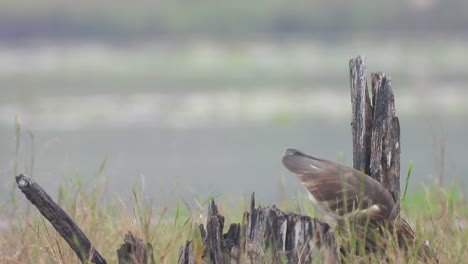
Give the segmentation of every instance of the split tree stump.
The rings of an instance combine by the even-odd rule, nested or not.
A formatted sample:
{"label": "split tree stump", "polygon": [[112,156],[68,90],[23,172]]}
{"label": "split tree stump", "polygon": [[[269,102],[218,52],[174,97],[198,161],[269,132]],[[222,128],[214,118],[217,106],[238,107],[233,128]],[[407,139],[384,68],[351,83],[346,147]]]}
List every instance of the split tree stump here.
{"label": "split tree stump", "polygon": [[194,264],[201,260],[201,263],[240,263],[244,264],[257,263],[341,263],[338,249],[333,232],[328,224],[317,219],[292,213],[285,213],[274,206],[256,208],[254,194],[252,194],[250,212],[244,212],[242,224],[231,224],[227,233],[223,234],[224,217],[219,214],[215,202],[211,201],[209,206],[206,226],[200,225],[203,243],[203,251],[199,257],[194,249],[192,241],[187,241],[179,250],[179,264]]}
{"label": "split tree stump", "polygon": [[[253,196],[250,212],[245,212],[242,225],[236,224],[230,227],[228,233],[223,234],[224,217],[218,214],[215,204],[211,202],[206,229],[202,224],[200,227],[203,239],[204,250],[202,256],[197,256],[193,251],[192,241],[188,241],[179,250],[179,264],[192,264],[201,259],[202,263],[311,263],[318,259],[324,263],[340,263],[336,242],[328,224],[317,219],[290,213],[284,213],[275,207],[255,208]],[[399,121],[395,113],[394,96],[392,91],[390,78],[383,73],[371,73],[371,97],[367,84],[367,69],[365,57],[359,56],[349,61],[352,110],[353,160],[354,168],[361,171],[382,183],[384,187],[388,189],[399,209],[400,184],[400,130]]]}
{"label": "split tree stump", "polygon": [[351,97],[352,107],[352,123],[351,121],[353,144],[353,158],[354,168],[363,172],[380,182],[389,191],[399,209],[400,191],[400,129],[399,120],[396,115],[395,108],[394,97],[391,85],[391,79],[383,73],[379,72],[371,74],[371,88],[372,96],[370,99],[367,83],[367,69],[365,57],[359,56],[350,60],[349,64],[350,70]]}

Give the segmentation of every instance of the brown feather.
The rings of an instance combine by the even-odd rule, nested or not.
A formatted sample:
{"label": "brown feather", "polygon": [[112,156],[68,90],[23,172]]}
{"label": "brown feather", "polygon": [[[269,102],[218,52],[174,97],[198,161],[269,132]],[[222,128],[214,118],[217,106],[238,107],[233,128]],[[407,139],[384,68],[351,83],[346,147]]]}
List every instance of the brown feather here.
{"label": "brown feather", "polygon": [[[385,229],[395,234],[399,246],[403,249],[414,246],[416,242],[416,236],[410,225],[403,219],[396,216],[397,206],[387,189],[378,182],[367,175],[354,169],[338,163],[318,158],[296,149],[287,149],[282,161],[285,167],[295,174],[308,192],[314,204],[337,221],[339,234],[349,232],[348,228],[353,229],[365,250],[374,252],[378,251],[383,252],[386,248]],[[418,253],[422,259],[430,259],[438,261],[435,253],[426,242]]]}
{"label": "brown feather", "polygon": [[345,215],[356,219],[369,219],[377,221],[384,220],[393,221],[396,216],[392,213],[395,206],[395,202],[390,194],[379,182],[364,174],[352,168],[330,161],[317,158],[298,150],[292,149],[288,149],[283,157],[282,161],[286,168],[295,173],[305,188],[311,196],[311,200],[321,209],[337,220],[342,219]]}

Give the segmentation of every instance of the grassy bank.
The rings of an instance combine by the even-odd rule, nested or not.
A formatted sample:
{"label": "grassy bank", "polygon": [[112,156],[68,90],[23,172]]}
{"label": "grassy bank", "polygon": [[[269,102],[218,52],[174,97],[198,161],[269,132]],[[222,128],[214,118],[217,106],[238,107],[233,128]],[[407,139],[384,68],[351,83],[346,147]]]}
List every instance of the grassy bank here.
{"label": "grassy bank", "polygon": [[[153,245],[156,263],[176,263],[179,247],[187,240],[194,240],[196,244],[202,246],[198,225],[205,222],[207,204],[213,197],[218,204],[219,212],[226,217],[226,225],[242,222],[242,216],[249,206],[248,196],[236,197],[221,194],[214,197],[207,194],[202,194],[189,200],[180,199],[165,203],[157,197],[146,195],[144,190],[152,187],[140,185],[129,186],[129,195],[109,195],[107,185],[110,180],[105,177],[107,159],[104,159],[92,179],[86,182],[79,176],[67,175],[60,179],[57,195],[52,198],[65,210],[84,232],[109,263],[117,263],[116,251],[123,242],[124,234],[129,231]],[[15,148],[9,173],[12,177],[6,177],[6,170],[3,171],[4,181],[11,186],[9,197],[1,204],[0,217],[0,263],[80,263],[73,252],[54,229],[26,199],[16,186],[13,175],[17,175],[20,167],[24,167],[27,174],[32,172],[34,157],[20,157],[20,137],[22,128],[18,120],[16,126]],[[435,183],[417,191],[406,193],[406,187],[402,192],[402,214],[409,222],[421,240],[429,240],[437,253],[440,263],[461,263],[468,258],[468,207],[465,191],[454,184],[443,187]],[[282,182],[278,191],[280,195],[276,204],[281,210],[318,217],[323,217],[314,208],[302,189],[288,194],[285,187],[289,182]],[[411,263],[417,261],[413,255],[404,263]],[[256,202],[262,206],[269,206],[261,201]],[[52,193],[42,182],[45,191]]]}
{"label": "grassy bank", "polygon": [[[204,222],[206,203],[211,197],[204,197],[200,200],[188,201],[179,200],[175,203],[156,206],[156,198],[143,196],[137,187],[131,187],[131,197],[114,196],[106,199],[102,184],[86,186],[78,179],[60,185],[59,196],[54,198],[70,215],[85,232],[109,263],[117,263],[115,250],[119,248],[125,233],[129,231],[149,242],[154,246],[154,254],[158,263],[176,263],[178,248],[187,240],[201,241],[197,225]],[[468,207],[463,193],[455,187],[443,188],[433,185],[422,191],[408,194],[402,205],[402,213],[416,230],[419,237],[429,240],[439,255],[440,263],[460,263],[468,258],[468,236],[466,224],[468,217]],[[2,263],[79,263],[72,251],[51,226],[25,198],[17,189],[12,194],[9,201],[4,204],[0,214],[1,226],[0,259]],[[226,197],[222,196],[216,198],[221,212],[226,218],[226,223],[240,222],[247,203],[246,197]],[[277,204],[282,210],[321,216],[314,213],[314,209],[301,189],[295,194],[285,194]]]}

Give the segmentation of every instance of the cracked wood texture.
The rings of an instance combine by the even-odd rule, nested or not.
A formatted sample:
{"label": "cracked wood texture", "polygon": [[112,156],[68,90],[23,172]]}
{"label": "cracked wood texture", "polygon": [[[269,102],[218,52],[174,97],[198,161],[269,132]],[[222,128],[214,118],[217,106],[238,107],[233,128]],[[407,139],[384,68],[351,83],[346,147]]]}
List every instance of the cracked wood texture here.
{"label": "cracked wood texture", "polygon": [[350,60],[350,72],[352,115],[353,158],[354,168],[364,172],[368,175],[382,183],[385,188],[388,189],[398,207],[399,206],[400,188],[400,127],[398,118],[395,111],[394,97],[391,85],[391,78],[380,72],[371,74],[371,88],[372,96],[370,99],[367,84],[367,71],[366,60],[362,55]]}
{"label": "cracked wood texture", "polygon": [[252,195],[250,212],[244,212],[242,224],[231,224],[227,233],[222,234],[224,225],[224,217],[218,213],[216,205],[213,200],[209,206],[206,228],[200,224],[203,247],[203,252],[198,255],[194,245],[195,241],[187,241],[179,250],[179,264],[209,263],[302,263],[341,263],[334,235],[329,225],[317,219],[290,213],[285,213],[274,206],[264,208],[260,207],[256,208],[254,195]]}
{"label": "cracked wood texture", "polygon": [[55,203],[52,199],[43,189],[40,185],[24,174],[16,175],[16,181],[19,188],[30,202],[35,205],[42,215],[46,218],[65,240],[78,257],[82,263],[87,263],[106,264],[106,261],[94,247],[84,233],[60,206]]}
{"label": "cracked wood texture", "polygon": [[366,59],[360,56],[349,61],[350,73],[351,96],[352,110],[352,119],[351,123],[352,129],[353,151],[353,167],[358,170],[363,172],[368,175],[370,175],[370,165],[372,126],[373,113],[372,106],[370,102],[369,92],[367,86],[367,80],[366,78],[367,74]]}

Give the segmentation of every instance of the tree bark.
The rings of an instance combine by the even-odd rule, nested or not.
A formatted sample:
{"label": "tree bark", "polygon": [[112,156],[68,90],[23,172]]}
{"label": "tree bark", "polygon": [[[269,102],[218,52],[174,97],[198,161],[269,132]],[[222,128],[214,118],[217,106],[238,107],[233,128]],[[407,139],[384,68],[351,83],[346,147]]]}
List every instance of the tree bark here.
{"label": "tree bark", "polygon": [[400,129],[399,120],[395,112],[394,96],[391,85],[391,80],[383,73],[372,73],[372,86],[374,113],[374,117],[372,123],[372,134],[371,147],[370,176],[380,181],[390,192],[396,203],[398,203],[400,198]]}
{"label": "tree bark", "polygon": [[[206,228],[202,224],[200,227],[202,235],[204,250],[201,258],[203,263],[295,263],[341,263],[334,235],[329,225],[317,219],[290,213],[284,213],[274,206],[256,209],[254,195],[252,194],[250,211],[244,213],[242,224],[232,224],[226,234],[222,235],[224,223],[224,217],[219,214],[214,200],[210,204]],[[187,241],[185,245],[181,246],[179,252],[179,264],[194,264],[196,257],[191,241]]]}
{"label": "tree bark", "polygon": [[35,205],[40,212],[53,226],[66,241],[81,261],[81,262],[86,263],[106,264],[106,261],[92,245],[91,243],[84,233],[68,215],[63,209],[61,209],[43,189],[40,185],[36,183],[26,175],[22,174],[15,177],[18,187],[24,194],[31,203]]}
{"label": "tree bark", "polygon": [[385,188],[389,191],[397,205],[399,210],[400,188],[400,129],[398,117],[396,116],[393,91],[392,90],[390,78],[383,73],[372,73],[372,99],[369,98],[369,94],[366,77],[367,71],[365,58],[358,56],[350,61],[351,100],[353,113],[352,117],[353,153],[354,168],[364,172],[368,175],[382,183]]}
{"label": "tree bark", "polygon": [[352,129],[353,151],[353,164],[354,168],[365,173],[365,174],[370,175],[370,165],[371,147],[372,127],[373,111],[369,95],[367,84],[367,69],[365,57],[360,56],[349,61],[350,73],[351,96],[352,108],[352,119],[351,123]]}

